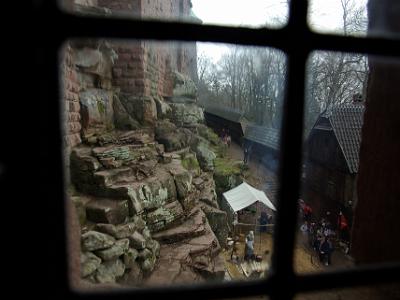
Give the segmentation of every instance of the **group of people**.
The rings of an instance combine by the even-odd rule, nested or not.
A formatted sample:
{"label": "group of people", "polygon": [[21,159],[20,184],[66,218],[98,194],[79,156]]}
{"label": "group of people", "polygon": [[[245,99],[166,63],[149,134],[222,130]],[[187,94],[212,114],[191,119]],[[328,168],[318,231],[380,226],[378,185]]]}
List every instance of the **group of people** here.
{"label": "group of people", "polygon": [[331,256],[334,250],[333,241],[337,239],[346,245],[345,253],[347,254],[349,250],[349,226],[347,220],[341,211],[338,213],[337,224],[333,225],[330,221],[332,218],[331,214],[328,210],[324,216],[318,221],[312,220],[312,208],[301,200],[300,201],[300,207],[303,219],[303,223],[300,228],[301,231],[306,238],[308,244],[318,255],[321,262],[327,266],[331,264]]}

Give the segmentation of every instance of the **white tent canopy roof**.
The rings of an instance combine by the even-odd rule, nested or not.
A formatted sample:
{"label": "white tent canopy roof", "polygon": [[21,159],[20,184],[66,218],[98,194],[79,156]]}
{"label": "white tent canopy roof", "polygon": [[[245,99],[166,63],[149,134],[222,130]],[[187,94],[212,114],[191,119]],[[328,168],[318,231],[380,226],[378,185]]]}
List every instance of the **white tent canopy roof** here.
{"label": "white tent canopy roof", "polygon": [[258,201],[264,204],[272,210],[276,211],[276,209],[272,203],[268,198],[264,192],[254,188],[245,182],[236,187],[222,194],[235,212],[243,209],[249,206]]}

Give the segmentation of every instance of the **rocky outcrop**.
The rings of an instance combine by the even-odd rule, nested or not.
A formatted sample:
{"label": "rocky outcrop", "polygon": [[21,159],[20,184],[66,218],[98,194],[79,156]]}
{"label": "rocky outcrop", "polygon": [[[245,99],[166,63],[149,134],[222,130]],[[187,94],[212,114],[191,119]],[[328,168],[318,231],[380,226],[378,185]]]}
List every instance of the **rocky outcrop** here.
{"label": "rocky outcrop", "polygon": [[114,124],[115,128],[122,130],[132,130],[140,128],[140,125],[138,121],[133,117],[129,114],[127,110],[122,103],[118,95],[114,95],[113,103],[114,119]]}
{"label": "rocky outcrop", "polygon": [[160,253],[160,246],[158,242],[152,239],[150,232],[145,223],[140,217],[136,216],[131,222],[117,225],[107,224],[96,224],[94,229],[82,234],[82,241],[81,266],[81,275],[85,280],[95,283],[110,283],[123,282],[129,279],[132,281],[132,276],[137,279],[150,272],[154,267],[156,260]]}
{"label": "rocky outcrop", "polygon": [[126,110],[130,117],[138,121],[141,125],[148,126],[154,126],[157,119],[157,108],[156,103],[153,97],[147,96],[135,96],[128,94],[120,94],[119,98],[122,105]]}
{"label": "rocky outcrop", "polygon": [[222,280],[225,272],[223,260],[219,254],[221,250],[219,243],[207,222],[204,213],[197,207],[192,210],[187,219],[181,226],[162,232],[155,234],[155,238],[166,242],[161,244],[160,254],[160,258],[154,270],[145,283],[145,285],[164,284],[177,284],[199,282],[206,280]]}
{"label": "rocky outcrop", "polygon": [[216,155],[211,149],[209,142],[203,138],[198,136],[197,136],[192,139],[191,144],[191,149],[196,153],[197,159],[203,171],[213,171],[214,169],[214,162],[217,156]]}
{"label": "rocky outcrop", "polygon": [[175,124],[179,124],[181,126],[191,126],[194,124],[200,123],[204,122],[204,118],[203,109],[199,107],[195,104],[179,103],[171,103],[170,106],[172,110],[172,115],[171,119]]}
{"label": "rocky outcrop", "polygon": [[[218,227],[223,225],[225,214],[219,210],[212,173],[204,173],[213,171],[216,155],[212,147],[218,144],[219,140],[204,124],[203,110],[196,105],[197,95],[196,86],[190,78],[177,72],[172,72],[172,86],[163,91],[160,85],[171,79],[170,73],[160,76],[152,66],[145,70],[151,73],[150,80],[142,77],[139,58],[131,63],[130,58],[137,55],[156,64],[157,58],[140,45],[118,48],[118,62],[113,66],[115,57],[106,44],[74,44],[76,49],[75,64],[79,72],[81,110],[82,114],[82,145],[73,149],[70,156],[71,180],[77,190],[71,198],[76,206],[82,227],[81,244],[81,276],[86,282],[108,284],[121,284],[133,286],[152,283],[162,280],[162,284],[200,281],[223,278],[224,270],[220,254],[225,232]],[[111,83],[116,84],[120,88],[113,88]],[[221,231],[216,235],[213,231]]]}
{"label": "rocky outcrop", "polygon": [[190,144],[192,137],[192,133],[190,130],[183,128],[177,128],[176,125],[167,120],[162,120],[157,123],[157,127],[155,129],[155,137],[158,142],[164,145],[165,151],[169,152],[179,150],[186,147]]}

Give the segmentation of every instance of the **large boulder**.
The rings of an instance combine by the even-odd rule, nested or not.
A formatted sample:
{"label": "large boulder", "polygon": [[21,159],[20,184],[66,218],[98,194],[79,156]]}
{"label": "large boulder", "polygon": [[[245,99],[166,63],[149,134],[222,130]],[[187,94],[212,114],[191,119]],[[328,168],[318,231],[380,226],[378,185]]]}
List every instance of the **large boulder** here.
{"label": "large boulder", "polygon": [[117,241],[116,241],[114,245],[111,247],[106,249],[100,250],[95,251],[96,255],[100,257],[102,260],[106,261],[115,259],[121,256],[126,252],[128,251],[129,247],[129,239],[122,239]]}
{"label": "large boulder", "polygon": [[128,200],[124,200],[120,201],[118,200],[100,199],[96,199],[87,204],[86,209],[86,213],[87,219],[95,223],[99,223],[120,224],[124,222],[127,218],[129,213],[128,204]]}
{"label": "large boulder", "polygon": [[172,123],[167,120],[162,120],[157,123],[157,126],[155,132],[155,137],[158,142],[164,145],[165,151],[169,152],[182,149],[186,147],[190,144],[191,140],[192,134],[189,130],[182,128],[178,128]]}
{"label": "large boulder", "polygon": [[81,109],[82,127],[84,130],[101,128],[108,129],[113,128],[114,121],[113,110],[113,92],[102,89],[93,88],[89,88],[80,92],[79,96],[80,100]]}
{"label": "large boulder", "polygon": [[123,239],[128,237],[133,234],[136,230],[136,226],[134,222],[124,224],[115,226],[116,225],[108,224],[96,224],[95,230],[100,232],[108,234],[118,239]]}
{"label": "large boulder", "polygon": [[129,115],[135,119],[140,122],[141,125],[154,126],[156,122],[157,118],[157,109],[156,104],[153,98],[148,96],[136,96],[121,94],[120,97],[120,101],[123,106],[126,110]]}
{"label": "large boulder", "polygon": [[171,117],[172,110],[169,104],[158,97],[154,99],[156,104],[157,110],[157,118],[160,119],[167,119]]}
{"label": "large boulder", "polygon": [[116,129],[125,130],[131,130],[140,128],[140,125],[138,121],[131,115],[128,112],[122,103],[117,95],[114,95],[113,103],[114,117],[114,125]]}
{"label": "large boulder", "polygon": [[79,70],[84,73],[93,74],[104,78],[111,79],[112,76],[111,71],[113,63],[117,56],[114,50],[110,47],[108,43],[104,42],[99,45],[92,45],[95,47],[85,47],[78,49],[74,50],[74,61]]}
{"label": "large boulder", "polygon": [[170,105],[172,110],[172,116],[171,120],[176,124],[180,125],[181,126],[188,126],[193,125],[204,122],[204,116],[203,109],[198,106],[195,104],[172,103],[171,103]]}
{"label": "large boulder", "polygon": [[151,212],[147,213],[146,218],[146,222],[151,232],[156,232],[164,229],[169,227],[181,219],[183,215],[183,210],[182,206],[179,201],[174,201]]}
{"label": "large boulder", "polygon": [[187,196],[190,192],[192,188],[192,176],[190,172],[184,169],[180,171],[182,172],[178,172],[174,174],[174,178],[177,191],[177,194],[179,199],[183,199],[187,197]]}
{"label": "large boulder", "polygon": [[131,247],[137,250],[141,250],[145,248],[146,246],[146,240],[143,236],[143,235],[136,231],[130,236],[129,235],[129,239]]}
{"label": "large boulder", "polygon": [[98,283],[115,283],[117,279],[123,275],[125,271],[125,266],[123,262],[119,259],[114,259],[116,260],[107,261],[101,264],[98,268],[96,272],[95,278]]}
{"label": "large boulder", "polygon": [[98,160],[95,157],[91,156],[91,148],[87,147],[77,147],[72,150],[70,158],[70,166],[71,178],[72,182],[79,191],[84,192],[90,193],[96,189],[96,182],[92,174],[102,166]]}
{"label": "large boulder", "polygon": [[135,267],[136,261],[137,258],[139,253],[136,249],[130,248],[124,253],[123,257],[123,261],[127,269],[130,269]]}
{"label": "large boulder", "polygon": [[124,285],[131,286],[137,286],[141,284],[142,284],[143,277],[143,273],[140,266],[135,260],[130,266],[129,271],[125,273],[121,279],[118,282]]}
{"label": "large boulder", "polygon": [[202,170],[207,171],[213,171],[214,169],[214,160],[215,160],[217,156],[216,155],[210,148],[208,141],[200,137],[196,137],[192,143],[191,146],[192,151],[196,152],[197,159],[199,163]]}
{"label": "large boulder", "polygon": [[81,275],[82,277],[86,277],[94,273],[100,265],[101,263],[101,259],[92,253],[90,252],[83,252],[80,259],[81,265]]}
{"label": "large boulder", "polygon": [[112,236],[102,233],[94,231],[89,231],[81,235],[82,236],[81,240],[82,242],[82,246],[83,250],[88,251],[102,250],[103,249],[109,248],[115,244],[115,240]]}
{"label": "large boulder", "polygon": [[225,247],[226,245],[227,238],[229,234],[229,230],[227,213],[224,211],[208,205],[204,203],[201,203],[200,205],[202,209],[205,213],[209,224],[212,230],[216,236],[219,242],[222,247]]}

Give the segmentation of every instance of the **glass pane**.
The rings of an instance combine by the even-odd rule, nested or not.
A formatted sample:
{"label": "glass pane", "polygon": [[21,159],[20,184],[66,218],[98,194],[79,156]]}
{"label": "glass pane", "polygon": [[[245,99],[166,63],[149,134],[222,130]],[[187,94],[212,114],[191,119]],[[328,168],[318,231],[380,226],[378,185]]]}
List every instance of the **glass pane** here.
{"label": "glass pane", "polygon": [[137,286],[135,287],[231,280],[248,280],[265,276],[269,268],[272,248],[277,186],[276,174],[279,155],[279,136],[286,71],[286,59],[283,53],[273,49],[217,45],[197,45],[201,52],[198,56],[196,43],[105,40],[69,40],[62,50],[62,74],[65,129],[65,164],[70,178],[67,193],[79,226],[75,227],[69,219],[71,254],[70,262],[77,264],[71,277],[77,279],[77,287]]}
{"label": "glass pane", "polygon": [[399,38],[400,29],[398,20],[400,15],[400,1],[392,0],[309,0],[308,23],[313,30],[324,33],[333,33],[341,35],[363,36],[367,36],[367,28],[369,36],[390,37]]}
{"label": "glass pane", "polygon": [[316,31],[326,33],[334,33],[344,35],[365,36],[367,31],[368,22],[367,11],[367,0],[309,0],[309,7],[308,18],[309,26]]}
{"label": "glass pane", "polygon": [[287,23],[288,7],[288,1],[274,0],[220,0],[216,1],[208,0],[65,0],[61,1],[63,8],[70,12],[86,15],[95,15],[111,17],[128,17],[152,19],[173,20],[181,20],[187,22],[221,25],[259,27],[280,27]]}
{"label": "glass pane", "polygon": [[392,248],[393,238],[399,234],[398,228],[393,226],[400,210],[396,188],[398,180],[398,170],[395,166],[399,160],[393,149],[400,149],[398,141],[394,138],[399,121],[397,114],[400,110],[397,100],[400,93],[399,87],[395,84],[400,77],[400,65],[398,60],[367,56],[359,54],[327,52],[317,51],[309,57],[307,68],[306,100],[302,184],[299,207],[298,235],[295,254],[296,272],[321,272],[338,268],[348,268],[362,264],[383,262],[400,260],[399,252]]}

